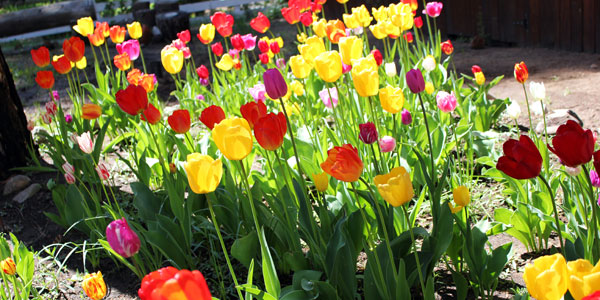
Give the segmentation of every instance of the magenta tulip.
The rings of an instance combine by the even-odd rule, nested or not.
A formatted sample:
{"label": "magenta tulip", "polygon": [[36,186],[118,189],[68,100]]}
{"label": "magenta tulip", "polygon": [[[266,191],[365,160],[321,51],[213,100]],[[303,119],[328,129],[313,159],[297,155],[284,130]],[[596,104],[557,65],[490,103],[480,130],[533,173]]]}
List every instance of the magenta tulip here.
{"label": "magenta tulip", "polygon": [[117,253],[123,257],[128,258],[134,255],[139,251],[140,247],[140,240],[138,236],[129,226],[125,218],[113,221],[109,224],[106,229],[106,238],[111,248]]}

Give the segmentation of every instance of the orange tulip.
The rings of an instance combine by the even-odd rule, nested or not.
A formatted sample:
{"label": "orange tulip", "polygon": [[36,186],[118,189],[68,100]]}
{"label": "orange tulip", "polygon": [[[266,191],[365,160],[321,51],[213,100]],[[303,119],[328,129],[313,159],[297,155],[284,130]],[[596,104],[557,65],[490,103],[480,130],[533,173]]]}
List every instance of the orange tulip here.
{"label": "orange tulip", "polygon": [[528,71],[527,67],[524,62],[520,62],[520,63],[515,64],[514,71],[514,75],[516,79],[519,83],[523,84],[527,81],[528,77]]}
{"label": "orange tulip", "polygon": [[153,75],[147,74],[143,74],[138,82],[138,84],[142,86],[146,91],[147,92],[151,92],[153,89],[154,91],[154,83],[155,79]]}
{"label": "orange tulip", "polygon": [[60,74],[66,74],[70,71],[72,67],[71,62],[66,56],[62,55],[60,56],[54,58],[56,59],[53,59],[52,64],[56,71]]}
{"label": "orange tulip", "polygon": [[102,114],[102,110],[100,106],[95,104],[93,104],[87,103],[89,104],[84,104],[82,107],[82,118],[88,120],[92,120],[97,118]]}
{"label": "orange tulip", "polygon": [[173,267],[166,267],[150,273],[143,278],[140,289],[138,291],[138,295],[141,300],[162,299],[183,299],[210,300],[212,297],[205,280],[202,274],[198,271],[179,270]]}
{"label": "orange tulip", "polygon": [[39,48],[31,50],[31,55],[34,62],[38,67],[44,67],[50,64],[50,57],[49,50],[45,47],[43,46]]}
{"label": "orange tulip", "polygon": [[110,26],[109,33],[110,37],[113,43],[118,44],[123,42],[127,31],[125,27],[117,26],[119,25],[115,25],[111,27]]}
{"label": "orange tulip", "polygon": [[51,71],[38,71],[36,75],[35,81],[37,82],[39,86],[45,89],[50,89],[53,87],[54,83],[54,79],[53,72]]}
{"label": "orange tulip", "polygon": [[84,55],[85,51],[85,43],[78,37],[72,37],[63,42],[63,50],[64,54],[68,59],[70,61],[74,63],[80,61]]}
{"label": "orange tulip", "polygon": [[128,72],[127,76],[127,80],[130,84],[134,85],[138,85],[138,83],[141,79],[142,77],[142,73],[139,69],[135,68],[134,68]]}
{"label": "orange tulip", "polygon": [[326,32],[327,36],[332,43],[338,43],[340,38],[346,36],[345,27],[345,26],[343,22],[339,20],[330,20],[326,25]]}
{"label": "orange tulip", "polygon": [[109,37],[110,33],[109,25],[108,22],[96,22],[96,30],[100,31],[103,34],[104,38]]}
{"label": "orange tulip", "polygon": [[353,146],[349,144],[346,144],[340,147],[335,147],[329,150],[327,160],[320,165],[325,172],[336,179],[346,182],[354,182],[358,180],[362,172],[364,165],[358,154],[358,150]]}
{"label": "orange tulip", "polygon": [[131,61],[128,54],[125,51],[124,53],[114,56],[114,63],[117,68],[122,71],[129,70],[127,69],[131,68]]}
{"label": "orange tulip", "polygon": [[92,45],[97,47],[102,45],[105,41],[105,38],[101,28],[97,27],[93,34],[89,34],[88,37],[89,40]]}

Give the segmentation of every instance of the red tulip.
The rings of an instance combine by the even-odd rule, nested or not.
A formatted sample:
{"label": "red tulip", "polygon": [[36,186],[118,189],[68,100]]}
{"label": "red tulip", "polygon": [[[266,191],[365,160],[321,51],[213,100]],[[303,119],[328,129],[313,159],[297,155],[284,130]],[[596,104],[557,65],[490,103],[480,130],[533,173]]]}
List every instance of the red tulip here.
{"label": "red tulip", "polygon": [[110,30],[108,22],[96,22],[96,27],[99,32],[106,38],[107,36],[108,38],[110,34]]}
{"label": "red tulip", "polygon": [[197,74],[199,78],[203,79],[207,79],[209,77],[209,73],[208,68],[204,65],[202,65],[196,69]]}
{"label": "red tulip", "polygon": [[78,37],[72,37],[63,42],[63,50],[64,54],[71,62],[75,63],[79,61],[83,58],[85,51],[85,42]]}
{"label": "red tulip", "polygon": [[152,104],[150,103],[146,109],[142,112],[141,119],[153,125],[158,123],[161,119],[161,114],[159,110]]}
{"label": "red tulip", "polygon": [[258,47],[261,53],[265,53],[269,52],[270,49],[269,42],[265,40],[259,40],[258,43]]}
{"label": "red tulip", "polygon": [[566,124],[560,125],[557,130],[555,136],[552,140],[552,146],[548,146],[549,150],[550,150],[559,157],[561,163],[570,167],[575,167],[588,162],[592,159],[594,148],[594,142],[592,130],[585,130],[576,122],[572,120],[568,120]]}
{"label": "red tulip", "polygon": [[288,0],[288,6],[291,7],[296,7],[302,12],[310,9],[311,5],[311,1],[309,0]]}
{"label": "red tulip", "polygon": [[329,150],[327,160],[320,165],[325,172],[336,179],[346,182],[354,182],[358,180],[362,172],[364,165],[358,154],[358,150],[353,146],[349,144],[346,144],[340,147],[335,147]]}
{"label": "red tulip", "polygon": [[322,10],[322,4],[317,1],[311,3],[311,9],[310,7],[311,12],[315,13],[316,14],[320,13]]}
{"label": "red tulip", "polygon": [[267,150],[273,151],[279,148],[283,143],[285,135],[287,131],[287,125],[285,115],[281,112],[277,113],[279,114],[270,113],[259,119],[254,125],[254,132],[256,139],[260,146]]}
{"label": "red tulip", "polygon": [[182,42],[187,44],[191,39],[191,35],[189,30],[185,30],[178,33],[177,34],[178,39],[182,41]]}
{"label": "red tulip", "polygon": [[54,79],[53,72],[51,71],[38,71],[36,75],[36,76],[35,80],[41,88],[46,89],[50,89],[53,87],[54,83]]}
{"label": "red tulip", "polygon": [[375,143],[378,139],[378,133],[375,124],[371,122],[368,122],[363,124],[359,124],[359,139],[366,144],[371,144]]}
{"label": "red tulip", "polygon": [[217,12],[212,16],[211,17],[211,21],[212,23],[215,27],[219,34],[225,38],[230,36],[232,33],[232,28],[234,23],[234,19],[232,15],[227,14],[223,12]]}
{"label": "red tulip", "polygon": [[268,64],[270,60],[270,59],[267,53],[262,53],[260,54],[259,55],[259,60],[260,60],[262,64]]}
{"label": "red tulip", "polygon": [[482,72],[482,71],[481,67],[477,65],[473,65],[471,69],[473,74],[475,75],[477,73]]}
{"label": "red tulip", "polygon": [[300,15],[300,21],[303,25],[307,27],[311,25],[313,22],[313,16],[311,11],[306,11]]}
{"label": "red tulip", "polygon": [[225,114],[222,108],[218,106],[214,105],[211,105],[203,110],[199,118],[200,121],[206,126],[210,129],[212,130],[216,124],[218,124],[223,120],[225,119]]}
{"label": "red tulip", "polygon": [[370,54],[372,54],[378,66],[382,66],[381,65],[383,62],[383,57],[381,53],[378,49],[373,49]]}
{"label": "red tulip", "polygon": [[265,15],[260,12],[259,12],[256,18],[252,19],[250,23],[250,26],[255,30],[260,33],[265,33],[270,27],[270,21]]}
{"label": "red tulip", "polygon": [[273,54],[278,54],[280,52],[280,48],[278,42],[276,41],[269,43],[269,47],[270,49]]}
{"label": "red tulip", "polygon": [[149,107],[148,102],[147,93],[145,89],[141,86],[132,85],[128,85],[126,89],[118,91],[116,94],[116,101],[120,108],[125,112],[133,116],[137,115]]}
{"label": "red tulip", "polygon": [[520,63],[515,64],[514,70],[514,74],[515,78],[519,83],[524,84],[528,78],[528,71],[527,67],[524,62],[520,62]]}
{"label": "red tulip", "polygon": [[441,49],[444,54],[449,55],[453,53],[454,48],[450,40],[448,40],[446,41],[441,43]]}
{"label": "red tulip", "polygon": [[179,270],[173,267],[165,267],[146,275],[143,279],[138,294],[141,300],[183,299],[206,300],[211,300],[212,296],[209,290],[203,275],[198,271]]}
{"label": "red tulip", "polygon": [[504,156],[500,157],[497,163],[496,168],[511,177],[517,179],[530,179],[540,175],[543,160],[539,151],[531,139],[525,135],[521,135],[519,141],[512,139],[510,139],[503,144]]}
{"label": "red tulip", "polygon": [[421,28],[423,25],[423,21],[421,16],[414,18],[414,26],[417,28]]}
{"label": "red tulip", "polygon": [[52,65],[59,74],[67,74],[71,69],[72,68],[71,63],[67,57],[63,55],[55,61],[53,60],[51,63]]}
{"label": "red tulip", "polygon": [[30,52],[33,60],[35,64],[39,67],[44,67],[50,64],[50,54],[48,49],[44,46],[41,47],[37,49],[32,49]]}
{"label": "red tulip", "polygon": [[586,296],[581,299],[582,300],[600,300],[600,290],[598,290],[593,293]]}
{"label": "red tulip", "polygon": [[211,49],[216,56],[220,57],[223,53],[223,48],[220,41],[211,45]]}
{"label": "red tulip", "polygon": [[409,43],[412,43],[414,39],[412,32],[405,32],[403,36],[405,40]]}
{"label": "red tulip", "polygon": [[288,23],[292,25],[298,23],[300,18],[300,10],[299,8],[294,6],[295,7],[285,7],[281,9],[281,12],[283,16]]}
{"label": "red tulip", "polygon": [[168,122],[171,128],[177,133],[185,133],[189,131],[191,124],[191,120],[189,111],[184,109],[180,109],[173,112],[171,116],[168,117]]}
{"label": "red tulip", "polygon": [[231,41],[232,45],[235,49],[239,51],[244,50],[245,46],[245,44],[240,34],[236,34],[231,37]]}
{"label": "red tulip", "polygon": [[263,101],[252,101],[241,106],[240,109],[243,118],[247,120],[252,129],[259,119],[263,117],[267,114],[267,110],[266,106]]}

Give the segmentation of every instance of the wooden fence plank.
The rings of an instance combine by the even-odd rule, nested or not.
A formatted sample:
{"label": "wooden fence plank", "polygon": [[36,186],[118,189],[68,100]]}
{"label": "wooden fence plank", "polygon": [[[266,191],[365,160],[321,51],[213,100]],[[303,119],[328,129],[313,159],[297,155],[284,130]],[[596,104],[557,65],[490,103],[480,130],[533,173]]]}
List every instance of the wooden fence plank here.
{"label": "wooden fence plank", "polygon": [[582,24],[583,16],[583,0],[571,0],[570,2],[571,6],[569,12],[570,10],[570,32],[571,40],[569,50],[576,51],[583,51],[583,22]]}
{"label": "wooden fence plank", "polygon": [[541,27],[541,23],[540,12],[540,0],[531,0],[529,4],[529,8],[528,27],[528,44],[533,45],[539,45],[541,40],[540,28],[545,28]]}
{"label": "wooden fence plank", "polygon": [[600,22],[600,18],[595,14],[596,10],[595,6],[597,5],[597,1],[593,0],[583,0],[583,20],[582,18],[583,25],[583,50],[586,52],[594,52],[595,48],[595,41],[596,37],[595,30],[596,22]]}

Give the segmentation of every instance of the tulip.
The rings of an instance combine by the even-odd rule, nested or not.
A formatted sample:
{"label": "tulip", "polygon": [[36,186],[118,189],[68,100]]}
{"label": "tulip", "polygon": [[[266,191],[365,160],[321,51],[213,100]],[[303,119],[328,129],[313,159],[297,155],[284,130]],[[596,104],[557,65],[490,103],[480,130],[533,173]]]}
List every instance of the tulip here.
{"label": "tulip", "polygon": [[102,110],[100,106],[95,104],[94,104],[87,103],[82,106],[82,115],[81,113],[82,118],[88,120],[92,120],[97,118],[102,114]]}
{"label": "tulip", "polygon": [[186,44],[191,41],[191,36],[190,31],[186,29],[178,33],[177,34],[178,39],[182,41],[182,42]]}
{"label": "tulip", "polygon": [[401,114],[401,120],[402,124],[406,125],[410,125],[412,122],[412,116],[410,112],[407,109],[403,109],[402,113]]}
{"label": "tulip", "polygon": [[42,117],[42,121],[46,124],[50,124],[52,121],[52,116],[49,114],[43,114]]}
{"label": "tulip", "polygon": [[287,131],[287,125],[285,116],[281,111],[277,114],[271,113],[267,114],[259,119],[255,124],[254,129],[254,134],[256,139],[260,146],[267,150],[274,151],[280,147],[283,143],[285,135]]}
{"label": "tulip", "polygon": [[320,38],[322,38],[326,36],[327,35],[326,30],[326,26],[327,22],[324,18],[312,23],[312,28],[315,34]]}
{"label": "tulip", "polygon": [[203,79],[207,79],[209,76],[209,72],[208,68],[204,65],[202,65],[196,69],[196,72],[199,78]]}
{"label": "tulip", "polygon": [[115,65],[119,70],[124,71],[128,70],[131,66],[131,61],[128,53],[124,52],[124,53],[116,55],[115,55],[113,60]]}
{"label": "tulip", "polygon": [[0,267],[4,273],[10,276],[15,275],[16,271],[16,265],[14,261],[11,257],[8,257],[0,262]]}
{"label": "tulip", "polygon": [[70,61],[74,63],[80,60],[84,56],[85,48],[85,43],[78,37],[72,37],[64,41],[62,46],[65,57]]}
{"label": "tulip", "polygon": [[81,60],[75,63],[76,68],[81,70],[85,69],[85,68],[87,65],[87,60],[85,56],[81,58]]}
{"label": "tulip", "polygon": [[372,14],[376,21],[380,22],[385,21],[388,19],[388,8],[382,5],[378,8],[373,7],[372,10]]}
{"label": "tulip", "polygon": [[331,20],[327,22],[326,27],[326,33],[328,38],[331,42],[336,44],[338,43],[340,38],[346,36],[345,30],[345,26],[343,22],[339,20]]}
{"label": "tulip", "polygon": [[93,300],[100,300],[106,296],[107,289],[101,272],[99,270],[98,272],[85,275],[84,279],[82,283],[82,287],[87,296]]}
{"label": "tulip", "polygon": [[41,88],[46,89],[51,89],[54,85],[54,79],[53,72],[51,71],[37,71],[35,80],[36,82]]}
{"label": "tulip", "polygon": [[368,9],[366,8],[364,4],[362,5],[357,7],[353,7],[352,10],[352,14],[355,15],[361,27],[366,27],[370,25],[373,19],[369,13]]}
{"label": "tulip", "polygon": [[243,50],[245,47],[244,41],[243,40],[240,34],[236,34],[232,36],[231,35],[230,41],[231,39],[231,43],[234,48],[235,49],[239,51]]}
{"label": "tulip", "polygon": [[470,195],[469,190],[467,187],[463,186],[459,186],[455,188],[454,188],[452,192],[453,196],[453,200],[456,205],[457,206],[455,206],[450,203],[448,203],[449,206],[452,213],[455,213],[461,210],[465,207],[470,203]]}
{"label": "tulip", "polygon": [[280,52],[280,48],[278,43],[276,42],[272,42],[269,44],[269,48],[273,54],[278,54]]}
{"label": "tulip", "polygon": [[435,89],[435,88],[432,82],[426,82],[425,85],[425,91],[428,95],[432,95],[434,93]]}
{"label": "tulip", "polygon": [[55,102],[51,101],[45,103],[45,107],[47,114],[52,116],[56,114],[57,110],[57,107]]}
{"label": "tulip", "polygon": [[115,97],[117,103],[122,110],[130,115],[134,116],[145,110],[148,106],[148,100],[146,91],[142,86],[128,85],[125,90],[121,90],[117,92]]}
{"label": "tulip", "polygon": [[82,136],[77,136],[76,139],[79,147],[83,152],[88,154],[92,153],[94,146],[93,142],[90,136],[90,132],[86,132],[81,135]]}
{"label": "tulip", "polygon": [[152,104],[150,103],[147,108],[143,111],[141,115],[141,119],[153,125],[158,123],[161,119],[161,114],[159,110]]}
{"label": "tulip", "polygon": [[212,297],[205,280],[202,274],[198,271],[179,270],[173,267],[166,267],[150,273],[143,278],[140,289],[138,291],[138,295],[141,300],[166,299],[183,299],[210,300]]}
{"label": "tulip", "polygon": [[337,106],[338,102],[338,93],[336,87],[331,87],[333,88],[324,88],[323,90],[319,91],[319,95],[322,101],[327,108],[333,108]]}
{"label": "tulip", "polygon": [[519,83],[524,84],[528,78],[528,71],[527,67],[524,62],[520,62],[520,63],[515,64],[514,70],[514,74],[515,78]]}
{"label": "tulip", "polygon": [[234,23],[234,19],[232,15],[227,14],[223,12],[216,12],[215,14],[211,16],[211,21],[214,26],[215,26],[216,30],[221,36],[225,38],[230,36],[232,33],[232,28]]}
{"label": "tulip", "polygon": [[318,174],[313,174],[313,182],[317,191],[322,192],[326,191],[328,187],[329,179],[327,173],[323,172]]}
{"label": "tulip", "polygon": [[41,47],[37,49],[32,49],[30,52],[33,60],[35,64],[39,67],[44,67],[50,64],[50,57],[49,50],[44,46]]}
{"label": "tulip", "polygon": [[204,44],[209,44],[214,40],[215,32],[215,26],[212,24],[202,24],[199,28],[199,33],[197,34],[197,38]]}
{"label": "tulip", "polygon": [[264,38],[261,38],[258,42],[258,47],[260,52],[264,54],[269,52],[270,50],[269,43],[268,39]]}
{"label": "tulip", "polygon": [[212,130],[216,124],[218,124],[223,120],[225,119],[225,114],[222,108],[218,106],[214,105],[211,105],[203,110],[199,118],[202,123],[210,129]]}
{"label": "tulip", "polygon": [[282,15],[287,22],[291,25],[298,23],[300,19],[300,10],[297,6],[293,6],[291,7],[285,7],[281,9],[281,11]]}
{"label": "tulip", "polygon": [[66,173],[74,173],[75,171],[74,166],[67,162],[65,162],[62,166],[63,171]]}
{"label": "tulip", "polygon": [[256,42],[257,36],[253,36],[252,34],[247,34],[241,36],[244,43],[244,49],[250,51],[254,50],[256,46]]}
{"label": "tulip", "polygon": [[448,40],[446,41],[441,43],[441,49],[444,54],[449,55],[453,53],[454,49],[454,48],[450,40]]}
{"label": "tulip", "polygon": [[586,296],[587,297],[582,298],[582,300],[600,300],[600,290],[599,290],[595,292]]}
{"label": "tulip", "polygon": [[422,65],[425,70],[425,71],[430,72],[434,70],[437,66],[435,59],[432,55],[427,55],[424,60],[423,59]]}
{"label": "tulip", "polygon": [[359,124],[359,138],[363,143],[368,144],[372,144],[376,142],[378,138],[378,133],[375,124],[371,122],[368,122],[363,124]]}
{"label": "tulip", "polygon": [[285,80],[278,69],[269,69],[263,73],[263,79],[265,87],[266,93],[271,99],[278,99],[283,97],[287,94],[288,90],[287,84]]}
{"label": "tulip", "polygon": [[255,101],[262,101],[266,100],[266,94],[265,85],[261,83],[258,83],[252,87],[248,88],[248,91],[251,95]]}
{"label": "tulip", "polygon": [[430,17],[435,18],[439,16],[443,7],[443,3],[439,2],[431,2],[427,3],[426,7],[422,12],[423,14],[427,14]]}
{"label": "tulip", "polygon": [[115,25],[110,28],[109,33],[111,39],[113,43],[118,44],[123,42],[127,31],[125,27],[122,27],[118,25]]}
{"label": "tulip", "polygon": [[126,25],[130,38],[138,40],[136,39],[138,39],[142,37],[143,31],[142,33],[142,28],[140,23],[136,21],[132,22],[134,23],[128,24]]}
{"label": "tulip", "polygon": [[538,258],[534,260],[533,264],[528,264],[525,268],[523,278],[530,295],[539,300],[560,300],[567,291],[568,283],[568,277],[567,266],[564,258],[561,254],[557,254],[544,256]]}
{"label": "tulip", "polygon": [[[594,170],[590,170],[589,175],[591,182],[594,187],[600,187],[600,176],[597,174],[599,173]],[[600,153],[600,152],[596,152],[599,153]]]}
{"label": "tulip", "polygon": [[243,118],[247,120],[250,128],[254,128],[254,124],[261,118],[267,115],[267,109],[263,101],[252,101],[241,106],[240,109]]}
{"label": "tulip", "polygon": [[180,109],[174,111],[168,118],[168,123],[173,130],[177,133],[182,134],[188,132],[190,128],[191,124],[191,120],[189,111],[184,109]]}
{"label": "tulip", "polygon": [[414,25],[415,27],[421,29],[423,25],[423,21],[421,16],[417,16],[419,17],[414,18]]}
{"label": "tulip", "polygon": [[94,30],[94,23],[91,17],[85,17],[77,20],[77,25],[73,25],[73,29],[81,35],[87,38],[88,34],[92,34]]}
{"label": "tulip", "polygon": [[92,34],[88,35],[88,39],[89,39],[91,45],[98,47],[105,43],[105,38],[100,28],[97,28]]}
{"label": "tulip", "polygon": [[550,150],[559,157],[561,163],[570,167],[575,167],[588,162],[591,160],[594,150],[594,138],[591,130],[585,130],[576,122],[572,120],[568,120],[566,124],[560,125],[557,130],[555,136],[552,140],[552,146],[548,146],[549,150]]}
{"label": "tulip", "polygon": [[381,104],[382,108],[386,111],[393,114],[398,113],[402,109],[405,99],[402,89],[389,86],[384,87],[379,90],[379,97]]}
{"label": "tulip", "polygon": [[348,65],[352,65],[352,61],[357,59],[362,56],[363,44],[362,39],[355,36],[350,37],[344,37],[340,38],[339,45],[341,55],[343,63]]}
{"label": "tulip", "polygon": [[307,77],[309,76],[312,69],[312,65],[307,62],[301,55],[295,55],[290,58],[289,62],[292,72],[296,78],[302,79]]}
{"label": "tulip", "polygon": [[167,46],[161,50],[161,59],[163,66],[168,73],[172,74],[176,74],[180,72],[183,66],[184,61],[184,57],[183,52],[173,47],[169,47]]}
{"label": "tulip", "polygon": [[414,39],[412,32],[407,32],[405,33],[404,33],[403,37],[408,43],[412,43]]}
{"label": "tulip", "polygon": [[219,124],[215,125],[212,131],[212,136],[215,143],[223,155],[230,160],[241,160],[247,156],[252,150],[253,142],[250,126],[246,120],[242,118],[235,117],[222,120]]}
{"label": "tulip", "polygon": [[264,33],[269,30],[271,23],[270,25],[270,20],[261,12],[259,12],[257,16],[258,17],[256,17],[250,21],[250,26],[256,31],[260,33]]}
{"label": "tulip", "polygon": [[504,156],[500,157],[497,163],[496,168],[512,178],[519,179],[530,179],[540,175],[542,164],[542,158],[540,153],[533,141],[527,135],[521,135],[519,140],[510,139],[503,144]]}
{"label": "tulip", "polygon": [[314,59],[315,67],[317,73],[321,79],[327,82],[333,82],[337,81],[342,74],[342,63],[340,55],[337,51],[328,51],[320,54]]}
{"label": "tulip", "polygon": [[511,119],[516,120],[518,119],[521,113],[521,109],[518,103],[514,101],[512,101],[510,105],[507,107],[506,111],[508,115]]}
{"label": "tulip", "polygon": [[585,296],[597,290],[600,285],[600,261],[595,267],[588,261],[584,259],[578,259],[567,263],[568,277],[568,289],[572,297],[576,300],[580,300]]}
{"label": "tulip", "polygon": [[152,92],[150,91],[154,90],[154,85],[156,81],[154,74],[143,74],[141,77],[140,81],[137,83],[141,86],[147,91],[145,92]]}
{"label": "tulip", "polygon": [[379,39],[383,39],[387,37],[388,35],[387,33],[385,21],[383,22],[379,22],[373,25],[369,26],[369,28],[375,38]]}
{"label": "tulip", "polygon": [[396,144],[396,140],[392,137],[388,136],[383,136],[379,141],[379,145],[380,147],[382,152],[386,153],[391,152],[395,149]]}
{"label": "tulip", "polygon": [[209,156],[198,153],[192,153],[187,156],[187,160],[184,165],[187,175],[190,187],[195,194],[207,194],[215,191],[220,182],[223,171],[222,164],[220,159],[215,160]]}
{"label": "tulip", "polygon": [[346,144],[340,147],[337,146],[329,150],[327,160],[320,165],[323,170],[328,174],[337,179],[346,182],[355,182],[360,178],[364,165],[358,154],[358,150],[353,146],[349,144]]}
{"label": "tulip", "polygon": [[539,83],[535,82],[531,82],[529,86],[531,94],[535,100],[543,101],[546,97],[546,92],[545,87],[543,82]]}
{"label": "tulip", "polygon": [[483,72],[478,72],[474,74],[476,83],[481,86],[482,85],[484,84],[486,80],[484,75]]}
{"label": "tulip", "polygon": [[140,53],[140,45],[138,40],[132,39],[134,40],[129,40],[122,43],[116,45],[116,49],[119,54],[126,53],[128,54],[130,59],[133,61],[137,59],[139,57]]}
{"label": "tulip", "polygon": [[396,66],[394,62],[389,62],[384,65],[385,72],[388,77],[393,77],[397,75],[397,73]]}
{"label": "tulip", "polygon": [[305,89],[304,91],[304,87],[302,83],[296,80],[294,80],[290,85],[290,89],[293,91],[296,96],[300,96],[304,95]]}
{"label": "tulip", "polygon": [[142,73],[139,69],[135,68],[134,68],[128,72],[126,77],[128,82],[133,85],[138,85],[138,83],[141,79],[142,75]]}
{"label": "tulip", "polygon": [[393,168],[388,174],[374,176],[374,182],[380,194],[384,200],[394,207],[397,207],[409,202],[413,198],[414,194],[413,186],[410,178],[410,174],[402,166]]}
{"label": "tulip", "polygon": [[419,93],[423,91],[425,87],[425,83],[421,72],[419,69],[412,69],[406,73],[406,82],[408,86],[412,93]]}
{"label": "tulip", "polygon": [[232,57],[228,54],[224,54],[221,58],[220,61],[215,64],[215,66],[221,70],[226,71],[232,70],[234,62]]}
{"label": "tulip", "polygon": [[76,180],[75,176],[71,173],[65,173],[64,175],[65,181],[69,184],[73,184],[77,181]]}
{"label": "tulip", "polygon": [[106,239],[110,246],[116,253],[125,258],[128,258],[133,256],[139,251],[140,247],[140,240],[138,236],[130,227],[127,222],[125,218],[112,221],[106,228]]}
{"label": "tulip", "polygon": [[373,49],[370,53],[373,57],[375,60],[377,64],[377,66],[381,66],[383,62],[383,57],[381,53],[378,49]]}
{"label": "tulip", "polygon": [[438,108],[443,112],[448,113],[453,112],[457,105],[457,101],[456,96],[455,97],[453,90],[450,94],[444,91],[439,91],[436,97],[436,99]]}
{"label": "tulip", "polygon": [[300,21],[303,25],[307,27],[311,25],[313,22],[314,21],[313,17],[313,13],[310,11],[306,11],[300,15]]}
{"label": "tulip", "polygon": [[110,174],[107,167],[105,163],[101,162],[99,162],[96,167],[95,169],[98,175],[101,180],[107,180],[110,176]]}

